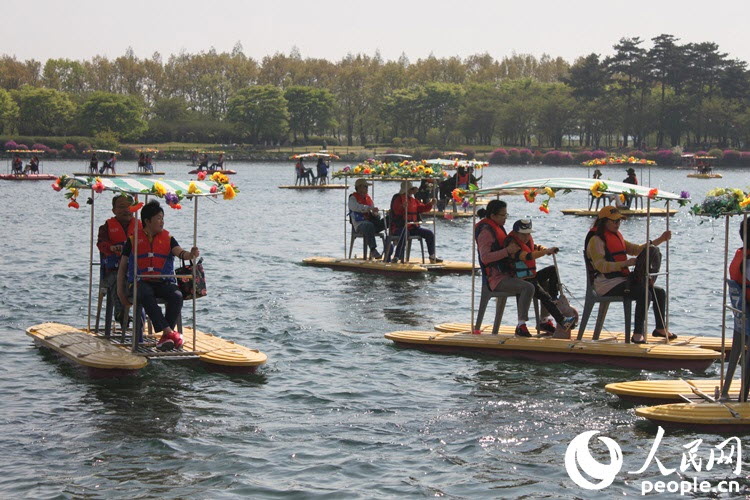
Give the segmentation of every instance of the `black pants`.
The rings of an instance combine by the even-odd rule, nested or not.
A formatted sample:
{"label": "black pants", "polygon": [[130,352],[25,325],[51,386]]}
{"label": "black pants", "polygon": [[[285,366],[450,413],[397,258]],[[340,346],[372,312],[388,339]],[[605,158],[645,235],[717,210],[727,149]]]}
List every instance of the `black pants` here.
{"label": "black pants", "polygon": [[539,271],[533,279],[527,280],[534,285],[535,289],[534,297],[540,301],[543,307],[543,311],[546,310],[556,321],[559,324],[563,322],[564,318],[554,301],[558,295],[558,280],[557,273],[554,266],[549,266]]}
{"label": "black pants", "polygon": [[[611,296],[624,296],[636,300],[635,321],[633,328],[633,335],[644,334],[645,316],[647,304],[646,300],[644,283],[636,281],[631,273],[627,281],[616,286],[604,295]],[[664,321],[666,297],[665,290],[659,287],[653,286],[650,288],[649,297],[654,303],[654,316],[656,329],[664,329]]]}
{"label": "black pants", "polygon": [[[157,281],[147,281],[141,280],[138,284],[138,302],[145,310],[156,332],[163,331],[166,327],[175,328],[180,314],[183,303],[183,297],[177,286],[170,282],[161,280]],[[165,300],[165,313],[162,313],[161,307],[156,302],[157,297]]]}

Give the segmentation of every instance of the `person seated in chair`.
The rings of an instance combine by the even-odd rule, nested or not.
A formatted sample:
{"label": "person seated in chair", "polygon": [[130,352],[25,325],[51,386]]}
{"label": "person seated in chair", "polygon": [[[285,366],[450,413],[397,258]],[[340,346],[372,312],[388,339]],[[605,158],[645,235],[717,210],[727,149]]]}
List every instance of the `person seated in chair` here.
{"label": "person seated in chair", "polygon": [[317,173],[317,179],[319,184],[325,184],[328,177],[328,165],[322,157],[319,157],[317,163],[316,167]]}
{"label": "person seated in chair", "polygon": [[[647,305],[645,283],[635,278],[635,274],[630,272],[629,267],[635,265],[636,257],[628,258],[628,255],[636,256],[646,249],[646,243],[639,245],[626,241],[619,230],[621,221],[626,219],[615,206],[604,206],[599,212],[597,219],[585,239],[584,250],[587,261],[594,273],[593,286],[596,293],[601,296],[622,296],[636,300],[635,321],[633,331],[632,342],[638,344],[647,343],[644,334],[645,317]],[[664,289],[649,283],[649,295],[654,302],[654,315],[656,329],[652,332],[652,336],[664,338],[668,335],[670,340],[677,338],[675,334],[667,333],[664,322],[666,295]],[[665,231],[657,238],[651,241],[652,245],[657,246],[671,239],[671,231]]]}
{"label": "person seated in chair", "polygon": [[477,214],[481,219],[474,228],[474,233],[484,285],[491,291],[508,293],[517,296],[518,322],[515,331],[515,335],[523,337],[531,337],[527,325],[529,308],[535,292],[535,286],[529,282],[509,274],[508,270],[503,261],[518,253],[522,249],[514,239],[506,245],[507,234],[504,225],[508,215],[506,202],[501,200],[491,200],[486,207],[478,210]]}
{"label": "person seated in chair", "polygon": [[144,152],[140,152],[139,157],[137,162],[137,166],[139,170],[146,171],[146,156]]}
{"label": "person seated in chair", "polygon": [[[127,239],[133,235],[136,221],[129,209],[133,200],[129,195],[119,194],[112,198],[112,213],[115,215],[98,228],[97,247],[100,253],[100,269],[101,281],[100,288],[106,289],[114,301],[115,318],[121,317],[123,308],[117,296],[117,274],[123,247]],[[138,222],[139,232],[142,232],[142,225]]]}
{"label": "person seated in chair", "polygon": [[208,160],[209,162],[208,156],[205,152],[201,157],[198,166],[197,170],[201,171],[204,170],[208,170]]}
{"label": "person seated in chair", "polygon": [[16,154],[13,159],[11,163],[12,173],[15,174],[23,174],[23,162],[20,156],[21,155]]}
{"label": "person seated in chair", "polygon": [[111,170],[114,175],[116,173],[115,170],[116,157],[114,153],[111,153],[109,159],[105,161],[103,161],[102,166],[99,174],[103,174],[109,169]]}
{"label": "person seated in chair", "polygon": [[367,192],[370,185],[365,179],[358,179],[355,183],[355,192],[350,195],[348,201],[348,206],[350,213],[353,231],[362,234],[366,244],[371,251],[370,254],[372,259],[379,259],[383,257],[377,250],[376,240],[375,235],[385,229],[385,225],[383,220],[379,215],[379,209],[373,205],[375,204]]}
{"label": "person seated in chair", "polygon": [[98,173],[98,159],[96,155],[96,153],[92,153],[91,159],[90,160],[89,169],[90,173],[94,174]]}
{"label": "person seated in chair", "polygon": [[[184,343],[181,335],[175,328],[182,309],[183,297],[175,283],[175,279],[160,277],[150,279],[148,275],[174,275],[173,257],[177,257],[186,260],[193,260],[201,254],[196,246],[189,251],[183,250],[175,239],[164,228],[164,212],[158,201],[152,200],[141,209],[142,230],[137,233],[138,257],[134,258],[133,251],[135,235],[128,238],[122,250],[117,279],[118,295],[125,308],[132,306],[131,300],[136,267],[139,275],[138,290],[138,303],[143,306],[156,331],[163,333],[156,347],[163,351],[181,347]],[[164,314],[157,303],[158,298],[164,299],[166,305]]]}
{"label": "person seated in chair", "polygon": [[547,248],[534,243],[531,233],[533,232],[531,219],[522,219],[515,222],[512,230],[505,239],[505,247],[514,242],[521,249],[508,258],[508,274],[524,280],[534,285],[535,289],[534,297],[542,302],[542,311],[539,329],[545,336],[555,334],[556,326],[552,319],[565,330],[569,331],[575,325],[575,317],[564,317],[554,301],[557,299],[559,287],[556,266],[549,266],[537,271],[536,264],[536,259],[544,256],[556,254],[559,250],[557,247]]}
{"label": "person seated in chair", "polygon": [[31,174],[38,174],[39,172],[39,160],[37,156],[35,155],[30,159],[29,163],[24,170],[25,175],[26,174],[30,173]]}
{"label": "person seated in chair", "polygon": [[[627,176],[622,182],[628,184],[637,185],[639,184],[637,179],[635,170],[631,167],[626,170]],[[630,208],[633,200],[633,196],[627,195],[625,196],[626,200],[625,202],[626,204],[626,208]]]}
{"label": "person seated in chair", "polygon": [[215,162],[210,166],[210,170],[214,171],[217,170],[223,170],[224,166],[224,154],[220,153],[218,157],[216,162]]}
{"label": "person seated in chair", "polygon": [[402,181],[400,192],[394,196],[391,202],[391,212],[392,216],[390,234],[395,235],[400,235],[395,253],[396,259],[400,259],[405,251],[408,236],[421,236],[427,244],[430,263],[439,263],[443,261],[435,255],[435,236],[431,230],[421,227],[417,224],[419,220],[419,214],[430,211],[435,203],[435,199],[431,199],[429,203],[422,203],[414,197],[418,188],[412,185],[410,181]]}

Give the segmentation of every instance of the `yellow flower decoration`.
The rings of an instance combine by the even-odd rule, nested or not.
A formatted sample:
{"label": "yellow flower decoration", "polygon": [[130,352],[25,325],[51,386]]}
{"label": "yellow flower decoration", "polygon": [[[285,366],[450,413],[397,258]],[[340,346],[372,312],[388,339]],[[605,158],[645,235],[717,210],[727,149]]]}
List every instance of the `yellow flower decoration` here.
{"label": "yellow flower decoration", "polygon": [[194,182],[191,181],[188,187],[188,194],[199,194],[202,192],[201,191]]}
{"label": "yellow flower decoration", "polygon": [[167,193],[167,189],[164,185],[157,181],[157,182],[154,183],[153,187],[156,193],[161,197],[162,197]]}
{"label": "yellow flower decoration", "polygon": [[618,196],[619,199],[621,203],[626,203],[626,195],[624,193],[620,193]]}
{"label": "yellow flower decoration", "polygon": [[556,195],[555,191],[551,188],[549,187],[545,187],[545,192],[550,198],[554,198]]}
{"label": "yellow flower decoration", "polygon": [[224,188],[223,198],[226,200],[230,200],[234,198],[236,194],[234,189],[231,184],[226,184]]}
{"label": "yellow flower decoration", "polygon": [[592,185],[590,189],[591,193],[594,197],[599,198],[603,195],[603,192],[607,189],[607,185],[601,181],[597,181]]}
{"label": "yellow flower decoration", "polygon": [[747,196],[740,202],[740,206],[743,208],[748,207],[746,206],[750,205],[750,196]]}

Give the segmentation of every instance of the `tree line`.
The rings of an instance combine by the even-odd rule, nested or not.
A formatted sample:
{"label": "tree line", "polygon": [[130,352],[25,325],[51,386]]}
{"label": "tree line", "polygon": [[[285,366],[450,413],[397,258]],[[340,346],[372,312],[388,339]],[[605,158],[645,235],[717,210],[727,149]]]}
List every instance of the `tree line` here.
{"label": "tree line", "polygon": [[268,144],[306,143],[325,140],[330,144],[427,144],[435,146],[503,144],[508,146],[554,148],[573,146],[595,148],[670,147],[742,147],[750,141],[750,76],[746,62],[730,58],[711,42],[681,44],[673,35],[663,34],[647,42],[637,37],[620,39],[610,56],[591,54],[579,58],[571,64],[561,58],[514,54],[499,61],[485,53],[462,58],[424,58],[412,63],[404,54],[397,60],[383,60],[377,52],[372,56],[354,53],[334,62],[323,59],[302,58],[298,50],[266,56],[260,62],[246,56],[239,42],[231,52],[170,55],[165,61],[159,53],[145,59],[136,57],[131,49],[113,60],[99,56],[83,61],[59,59],[20,61],[8,55],[0,57],[0,129],[6,134],[47,136],[110,134],[124,141],[155,142],[206,142]]}

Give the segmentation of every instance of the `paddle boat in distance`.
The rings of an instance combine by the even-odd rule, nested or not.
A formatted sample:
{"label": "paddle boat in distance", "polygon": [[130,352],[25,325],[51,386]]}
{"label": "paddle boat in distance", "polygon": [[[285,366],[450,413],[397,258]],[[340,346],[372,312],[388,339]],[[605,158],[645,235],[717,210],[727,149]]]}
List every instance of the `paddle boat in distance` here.
{"label": "paddle boat in distance", "polygon": [[[19,181],[55,180],[56,176],[52,174],[44,174],[43,169],[42,162],[39,157],[46,152],[42,150],[27,150],[17,149],[5,151],[10,155],[8,161],[8,165],[6,173],[0,174],[0,180]],[[24,167],[23,162],[24,157],[28,159],[28,164]]]}
{"label": "paddle boat in distance", "polygon": [[150,148],[140,148],[135,151],[139,156],[137,162],[137,169],[133,172],[127,172],[131,175],[142,176],[150,176],[155,175],[162,176],[166,173],[162,171],[154,171],[153,162],[153,157],[160,152],[158,149]]}
{"label": "paddle boat in distance", "polygon": [[[748,276],[749,231],[743,232],[742,245],[737,251],[729,266],[730,220],[735,214],[742,217],[740,227],[748,228],[748,204],[742,205],[745,200],[750,200],[750,194],[737,190],[722,190],[731,192],[732,200],[722,194],[709,194],[701,205],[693,207],[693,214],[724,218],[724,268],[721,342],[733,345],[729,355],[722,364],[718,380],[693,380],[635,381],[610,384],[605,389],[623,399],[639,404],[656,404],[656,406],[637,408],[635,414],[663,427],[688,429],[697,432],[720,433],[745,433],[750,431],[750,403],[746,400],[750,375],[747,371],[748,365],[744,358],[747,354],[747,342],[750,337],[750,322],[748,318],[748,298],[750,294]],[[727,340],[728,313],[731,317],[732,341]],[[740,370],[740,379],[733,378],[739,364]]]}
{"label": "paddle boat in distance", "polygon": [[[325,150],[317,152],[305,153],[292,155],[289,159],[296,160],[294,168],[294,184],[277,186],[279,189],[302,190],[302,191],[309,190],[317,191],[326,190],[347,189],[347,185],[343,184],[330,184],[328,172],[331,167],[331,162],[340,158],[338,156]],[[316,171],[314,172],[312,168],[305,167],[304,160],[317,160]]]}
{"label": "paddle boat in distance", "polygon": [[[456,261],[444,261],[432,263],[425,257],[424,248],[424,242],[419,238],[411,237],[406,241],[401,259],[396,258],[389,262],[379,259],[374,260],[368,257],[368,249],[361,234],[352,232],[352,221],[348,206],[349,194],[345,192],[344,203],[344,254],[343,258],[316,256],[303,259],[302,264],[319,267],[325,267],[342,271],[350,271],[400,277],[420,277],[428,274],[468,274],[472,272],[472,263]],[[364,170],[355,171],[359,166],[353,169],[338,171],[335,175],[344,179],[347,187],[350,177],[361,177],[368,181],[374,180],[378,181],[381,177],[388,176],[383,172],[372,171],[365,175]],[[386,223],[386,228],[375,236],[383,241],[384,252],[387,256],[389,246],[396,247],[400,239],[405,236],[404,231],[398,235],[387,234],[390,229]],[[409,181],[417,181],[426,176],[432,176],[436,179],[443,179],[440,169],[436,172],[431,169],[421,177],[411,177]],[[411,258],[412,243],[418,243],[422,251],[422,258]],[[356,254],[352,257],[357,238],[363,241],[363,253],[361,258]],[[437,236],[435,217],[431,220],[433,233]],[[375,194],[375,184],[373,183],[372,198]],[[398,172],[394,175],[403,176],[405,172]],[[417,175],[414,171],[410,174]]]}
{"label": "paddle boat in distance", "polygon": [[[117,174],[115,169],[116,161],[116,157],[121,154],[115,151],[99,149],[89,149],[82,152],[85,154],[91,154],[88,167],[86,172],[74,172],[72,176],[89,177],[112,178],[119,177],[125,177],[129,174]],[[98,165],[101,158],[103,164],[101,170]],[[111,164],[111,158],[115,159],[114,164]],[[111,173],[103,173],[108,171],[111,170]]]}
{"label": "paddle boat in distance", "polygon": [[681,155],[683,167],[695,170],[695,172],[687,174],[687,178],[698,178],[703,179],[720,178],[724,177],[721,174],[713,172],[713,165],[717,158],[717,157],[706,155],[685,154]]}
{"label": "paddle boat in distance", "polygon": [[[198,201],[207,196],[233,198],[236,191],[234,185],[195,181],[189,182],[148,178],[114,178],[70,177],[62,176],[56,184],[77,207],[77,198],[81,191],[89,192],[91,221],[90,226],[88,302],[86,326],[77,327],[54,322],[47,322],[29,327],[27,333],[37,345],[47,348],[85,370],[95,378],[115,378],[135,374],[151,361],[180,361],[197,362],[211,370],[234,373],[253,373],[266,362],[267,356],[259,351],[199,330],[196,324],[197,313],[196,299],[206,294],[198,291],[197,268],[195,263],[177,270],[180,274],[167,276],[192,284],[191,300],[192,304],[192,316],[191,327],[185,326],[182,330],[184,345],[176,350],[162,351],[156,349],[157,337],[151,335],[151,323],[141,326],[141,314],[136,314],[131,329],[124,320],[117,333],[112,318],[115,297],[108,297],[104,325],[100,328],[102,306],[107,294],[106,288],[99,288],[95,314],[93,310],[94,268],[102,268],[99,260],[95,258],[95,210],[97,195],[105,191],[132,196],[134,205],[130,208],[135,219],[142,204],[137,201],[142,196],[146,202],[149,196],[163,197],[169,206],[177,209],[182,197],[193,204],[193,246],[197,246]],[[134,282],[133,311],[139,311],[137,300],[138,272],[136,268]],[[140,224],[133,224],[134,253],[137,254],[137,236]]]}
{"label": "paddle boat in distance", "polygon": [[[493,294],[483,285],[479,312],[475,318],[475,273],[473,273],[470,319],[468,323],[448,323],[437,326],[435,331],[397,331],[384,335],[398,346],[436,352],[482,354],[492,356],[532,360],[542,362],[579,362],[642,369],[668,370],[682,368],[701,371],[723,356],[719,351],[686,345],[682,341],[645,344],[630,343],[629,339],[611,335],[599,338],[606,310],[600,308],[596,331],[587,334],[583,324],[579,329],[577,338],[570,338],[570,331],[562,338],[537,336],[528,338],[515,336],[513,328],[500,326],[506,297],[498,297],[499,304],[492,329],[482,323],[485,308]],[[530,202],[537,202],[537,198],[546,194],[548,198],[540,204],[542,211],[549,211],[548,204],[557,194],[577,190],[595,191],[599,194],[619,194],[622,186],[598,184],[595,179],[559,178],[511,182],[475,191],[475,195],[505,196],[522,195]],[[628,193],[645,198],[648,211],[653,200],[666,201],[668,207],[671,201],[685,202],[686,199],[674,194],[642,186],[628,186]],[[473,258],[475,254],[474,228],[477,224],[472,224],[471,242]],[[649,240],[650,222],[648,218],[646,239]],[[589,319],[584,312],[583,323]],[[668,230],[669,220],[665,218]]]}
{"label": "paddle boat in distance", "polygon": [[[234,170],[224,168],[225,158],[225,151],[201,151],[197,154],[201,155],[199,162],[198,167],[188,172],[188,174],[192,175],[202,171],[204,171],[210,174],[217,172],[227,175],[234,175],[238,173]],[[217,161],[209,165],[209,155],[217,155]]]}

